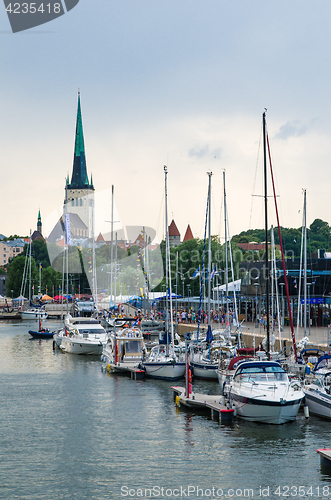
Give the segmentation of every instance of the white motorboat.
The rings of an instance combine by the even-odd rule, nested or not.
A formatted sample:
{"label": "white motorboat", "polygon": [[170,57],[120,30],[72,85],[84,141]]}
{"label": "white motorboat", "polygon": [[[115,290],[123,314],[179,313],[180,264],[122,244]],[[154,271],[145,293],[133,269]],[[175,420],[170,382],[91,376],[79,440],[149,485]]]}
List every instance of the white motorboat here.
{"label": "white motorboat", "polygon": [[304,386],[303,391],[305,395],[305,402],[309,409],[310,413],[326,418],[331,418],[331,372],[330,367],[328,371],[322,370],[321,374],[314,379],[309,384]]}
{"label": "white motorboat", "polygon": [[274,424],[280,424],[295,420],[302,400],[304,395],[299,381],[294,380],[290,382],[287,374],[283,368],[276,362],[272,361],[253,361],[244,361],[238,365],[232,378],[229,382],[227,391],[230,403],[234,403],[238,417],[250,421]]}
{"label": "white motorboat", "polygon": [[43,308],[33,307],[31,307],[26,310],[22,311],[20,311],[20,315],[22,320],[30,320],[39,319],[43,320],[47,319],[48,315],[47,311]]}
{"label": "white motorboat", "polygon": [[186,369],[184,353],[180,353],[176,348],[174,349],[170,343],[168,346],[165,344],[160,344],[154,347],[153,347],[147,359],[143,361],[142,365],[145,370],[146,375],[154,378],[167,379],[173,380],[183,378],[185,374],[185,369]]}
{"label": "white motorboat", "polygon": [[54,340],[57,344],[61,338],[60,348],[62,352],[73,354],[97,355],[101,355],[108,339],[108,335],[106,331],[96,319],[92,318],[72,318],[65,326],[61,336],[60,332]]}

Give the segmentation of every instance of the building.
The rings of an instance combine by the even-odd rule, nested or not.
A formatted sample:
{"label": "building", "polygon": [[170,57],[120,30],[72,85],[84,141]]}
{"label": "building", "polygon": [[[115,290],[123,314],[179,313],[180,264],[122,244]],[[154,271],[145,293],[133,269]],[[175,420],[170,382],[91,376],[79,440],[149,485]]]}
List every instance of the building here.
{"label": "building", "polygon": [[[68,225],[70,232],[71,243],[74,244],[82,245],[82,242],[92,238],[93,227],[92,223],[94,196],[94,188],[91,175],[91,181],[89,182],[87,171],[83,130],[82,117],[79,92],[78,97],[74,154],[71,182],[68,175],[65,188],[65,197],[63,209],[63,214],[52,230],[47,239],[47,243],[56,243],[62,246],[64,238],[66,213],[68,216]],[[41,233],[41,220],[39,211],[37,229]]]}
{"label": "building", "polygon": [[172,246],[177,246],[181,244],[180,235],[180,233],[176,225],[174,220],[172,220],[170,225],[168,229],[169,237],[169,245]]}
{"label": "building", "polygon": [[42,226],[40,210],[39,210],[37,222],[37,229],[32,233],[31,238],[32,242],[36,240],[44,240],[43,236],[42,235]]}
{"label": "building", "polygon": [[19,238],[11,241],[10,240],[6,241],[0,241],[0,266],[4,266],[8,264],[8,262],[18,255],[23,252],[26,243],[24,239]]}
{"label": "building", "polygon": [[92,238],[92,225],[94,194],[94,188],[92,178],[89,182],[87,170],[82,119],[80,99],[80,93],[78,93],[78,104],[76,126],[75,143],[73,165],[73,169],[71,178],[71,182],[69,182],[69,176],[68,176],[65,188],[64,213],[69,213],[78,215],[83,223],[88,228],[88,237]]}

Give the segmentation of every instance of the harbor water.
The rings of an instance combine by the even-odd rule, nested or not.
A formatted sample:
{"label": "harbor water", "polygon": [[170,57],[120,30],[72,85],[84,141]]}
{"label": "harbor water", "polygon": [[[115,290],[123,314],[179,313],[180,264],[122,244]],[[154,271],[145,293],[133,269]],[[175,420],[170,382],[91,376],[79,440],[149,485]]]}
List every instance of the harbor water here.
{"label": "harbor water", "polygon": [[[188,412],[175,407],[170,382],[153,380],[134,381],[127,377],[110,375],[102,371],[100,359],[87,356],[77,356],[53,351],[52,340],[33,340],[28,333],[31,323],[0,323],[0,376],[1,382],[0,427],[0,500],[48,500],[146,498],[189,498],[193,500],[219,498],[331,498],[331,472],[320,467],[320,461],[315,449],[331,447],[331,423],[313,416],[306,420],[301,410],[295,422],[278,426],[249,423],[237,419],[232,426],[223,426],[203,415]],[[216,382],[194,381],[194,391],[219,394],[220,388]],[[54,322],[48,325],[51,329],[60,326]]]}

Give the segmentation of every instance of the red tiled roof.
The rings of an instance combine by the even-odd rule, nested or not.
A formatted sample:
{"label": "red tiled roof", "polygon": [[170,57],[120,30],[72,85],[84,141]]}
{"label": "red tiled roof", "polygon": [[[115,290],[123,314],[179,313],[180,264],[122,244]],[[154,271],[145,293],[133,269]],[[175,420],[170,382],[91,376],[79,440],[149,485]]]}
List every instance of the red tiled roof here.
{"label": "red tiled roof", "polygon": [[180,236],[180,233],[173,219],[169,227],[169,236]]}
{"label": "red tiled roof", "polygon": [[185,235],[183,241],[184,242],[189,240],[194,239],[194,237],[191,229],[189,224],[188,224]]}
{"label": "red tiled roof", "polygon": [[96,241],[97,243],[101,242],[105,242],[104,238],[101,233],[102,232],[100,232],[98,237]]}

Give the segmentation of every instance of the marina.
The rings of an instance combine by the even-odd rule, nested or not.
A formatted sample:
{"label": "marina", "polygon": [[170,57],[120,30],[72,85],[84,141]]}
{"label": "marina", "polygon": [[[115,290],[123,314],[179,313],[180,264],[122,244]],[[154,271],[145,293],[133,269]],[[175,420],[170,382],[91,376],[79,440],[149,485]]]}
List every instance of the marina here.
{"label": "marina", "polygon": [[[71,356],[52,349],[52,340],[32,340],[27,331],[32,325],[25,322],[1,322],[0,332],[2,395],[0,413],[2,423],[0,437],[1,460],[0,471],[0,490],[2,500],[10,500],[14,497],[30,499],[56,498],[105,499],[121,498],[125,488],[187,488],[190,484],[204,489],[217,488],[238,490],[238,498],[248,498],[244,490],[252,490],[251,498],[259,497],[260,488],[273,493],[279,488],[285,493],[288,485],[302,487],[307,494],[302,498],[309,498],[309,487],[321,492],[328,486],[331,479],[328,470],[321,466],[316,449],[327,447],[330,441],[330,422],[312,415],[306,420],[302,409],[294,422],[278,426],[244,421],[237,418],[229,425],[219,423],[218,415],[222,400],[220,385],[214,381],[193,380],[193,399],[186,411],[176,405],[173,396],[183,394],[183,387],[173,388],[170,381],[151,379],[134,380],[101,370],[102,363],[99,356]],[[199,395],[207,395],[203,400],[213,407],[218,406],[213,417],[211,407],[202,412],[192,405],[202,402]],[[51,330],[61,327],[61,323],[48,322]],[[196,500],[202,497],[193,489],[190,497]],[[50,473],[45,473],[44,463],[52,463]],[[71,470],[70,478],[67,473],[68,462]],[[254,467],[247,467],[247,462],[254,463]]]}

